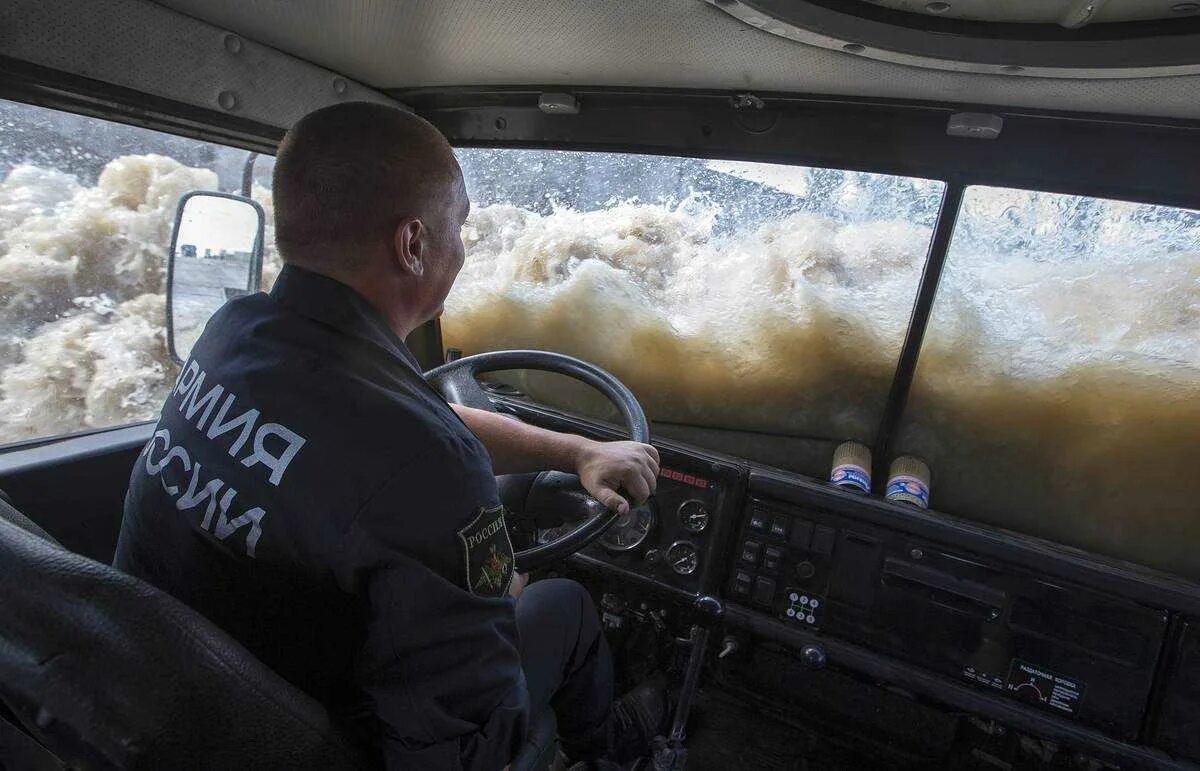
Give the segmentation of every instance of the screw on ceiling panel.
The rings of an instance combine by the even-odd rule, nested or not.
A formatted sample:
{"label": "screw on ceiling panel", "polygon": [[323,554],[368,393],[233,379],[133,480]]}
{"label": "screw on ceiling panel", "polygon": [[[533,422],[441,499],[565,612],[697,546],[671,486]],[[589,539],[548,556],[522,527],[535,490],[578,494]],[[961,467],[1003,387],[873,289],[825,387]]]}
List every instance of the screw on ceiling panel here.
{"label": "screw on ceiling panel", "polygon": [[348,87],[346,82],[343,78],[335,77],[332,82],[333,89],[336,94],[341,95],[345,93]]}
{"label": "screw on ceiling panel", "polygon": [[1024,69],[1024,67],[1017,65],[1007,65],[1000,68],[1002,72],[1012,74],[1022,72]]}
{"label": "screw on ceiling panel", "polygon": [[238,36],[231,34],[227,34],[224,38],[224,47],[230,54],[236,54],[240,52],[242,48],[242,42]]}
{"label": "screw on ceiling panel", "polygon": [[233,111],[238,105],[239,101],[235,92],[226,90],[219,93],[217,102],[221,108],[227,111]]}

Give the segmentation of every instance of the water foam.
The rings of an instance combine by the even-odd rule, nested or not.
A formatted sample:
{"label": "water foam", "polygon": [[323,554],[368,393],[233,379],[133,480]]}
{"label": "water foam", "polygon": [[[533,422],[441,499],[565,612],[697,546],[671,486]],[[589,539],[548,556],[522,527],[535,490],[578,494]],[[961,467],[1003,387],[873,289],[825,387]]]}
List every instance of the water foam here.
{"label": "water foam", "polygon": [[[14,168],[0,188],[0,342],[0,435],[6,441],[59,434],[153,418],[178,370],[168,355],[165,337],[165,264],[178,197],[193,189],[216,189],[218,177],[208,169],[190,168],[162,155],[120,156],[105,166],[94,187],[81,186],[73,176],[28,165]],[[265,260],[264,280],[274,280],[279,264],[272,251]],[[270,210],[270,192],[257,187],[253,195]],[[273,228],[268,228],[268,246],[273,249]]]}

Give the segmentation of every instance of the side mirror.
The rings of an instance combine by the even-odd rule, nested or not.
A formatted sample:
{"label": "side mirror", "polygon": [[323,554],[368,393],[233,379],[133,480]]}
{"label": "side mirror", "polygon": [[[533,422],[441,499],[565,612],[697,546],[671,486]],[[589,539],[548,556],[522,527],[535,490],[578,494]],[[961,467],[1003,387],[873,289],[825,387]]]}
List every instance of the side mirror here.
{"label": "side mirror", "polygon": [[183,195],[178,206],[169,253],[167,291],[167,336],[170,355],[179,364],[183,363],[208,320],[227,300],[259,291],[261,283],[264,230],[264,214],[260,205],[251,199],[223,193],[195,191]]}

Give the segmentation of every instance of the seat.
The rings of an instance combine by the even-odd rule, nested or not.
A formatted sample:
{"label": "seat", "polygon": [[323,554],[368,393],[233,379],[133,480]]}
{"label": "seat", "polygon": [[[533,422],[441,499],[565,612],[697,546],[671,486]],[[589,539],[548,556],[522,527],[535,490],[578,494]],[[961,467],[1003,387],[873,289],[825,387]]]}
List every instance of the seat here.
{"label": "seat", "polygon": [[[357,769],[375,765],[339,735],[322,706],[262,664],[234,639],[176,599],[116,569],[72,553],[0,498],[0,563],[3,567],[4,598],[0,603],[0,699],[29,735],[69,766],[94,769],[285,768]],[[538,721],[513,768],[525,771],[547,767],[554,750],[553,714]]]}

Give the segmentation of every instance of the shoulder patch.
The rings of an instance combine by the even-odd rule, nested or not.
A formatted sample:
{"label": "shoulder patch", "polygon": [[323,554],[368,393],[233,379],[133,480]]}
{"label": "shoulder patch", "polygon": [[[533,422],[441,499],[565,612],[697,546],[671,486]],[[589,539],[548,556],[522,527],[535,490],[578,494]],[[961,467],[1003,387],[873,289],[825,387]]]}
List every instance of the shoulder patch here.
{"label": "shoulder patch", "polygon": [[481,508],[474,520],[456,532],[463,546],[466,575],[466,587],[473,595],[496,598],[504,596],[508,590],[514,573],[514,554],[505,519],[505,510],[502,505],[491,509]]}

